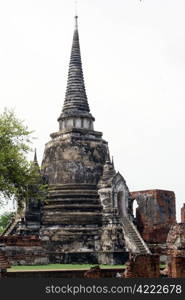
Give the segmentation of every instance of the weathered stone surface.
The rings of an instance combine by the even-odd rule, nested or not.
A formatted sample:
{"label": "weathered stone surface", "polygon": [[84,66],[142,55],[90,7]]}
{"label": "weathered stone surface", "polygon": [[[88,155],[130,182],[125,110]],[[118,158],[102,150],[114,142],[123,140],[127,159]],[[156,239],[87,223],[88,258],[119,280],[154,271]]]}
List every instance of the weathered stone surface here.
{"label": "weathered stone surface", "polygon": [[8,260],[6,255],[5,254],[1,249],[0,251],[0,270],[9,268],[11,266]]}
{"label": "weathered stone surface", "polygon": [[[19,235],[21,240],[7,241],[6,248],[13,263],[22,264],[31,264],[48,262],[55,263],[98,263],[107,264],[124,263],[129,251],[133,253],[145,254],[150,252],[143,238],[148,242],[154,243],[165,242],[170,225],[175,223],[175,198],[173,192],[156,190],[132,193],[132,198],[125,180],[119,172],[115,172],[114,165],[110,158],[108,144],[102,137],[102,133],[94,130],[93,124],[95,120],[90,111],[87,99],[83,75],[77,21],[77,17],[73,39],[65,99],[62,111],[58,119],[59,125],[59,131],[51,134],[51,140],[46,144],[41,169],[42,178],[48,185],[46,198],[42,205],[35,199],[29,199],[26,209],[25,218],[18,222],[14,228],[10,226],[9,233]],[[135,197],[139,205],[136,221],[134,220],[132,207]],[[34,166],[39,167],[35,156]],[[135,226],[137,224],[143,239]],[[30,255],[34,249],[34,256]],[[33,240],[33,234],[37,237]],[[149,264],[152,268],[149,258]]]}
{"label": "weathered stone surface", "polygon": [[102,229],[101,241],[101,245],[100,249],[103,251],[107,252],[107,251],[111,252],[118,251],[121,249],[125,249],[125,244],[123,228],[121,225],[109,225],[103,228]]}
{"label": "weathered stone surface", "polygon": [[44,248],[43,248],[41,240],[36,236],[9,236],[5,237],[0,237],[0,242],[3,242],[4,246],[3,245],[3,250],[5,251],[7,256],[9,260],[12,265],[37,265],[48,264],[48,256]]}
{"label": "weathered stone surface", "polygon": [[185,223],[180,223],[178,224],[172,225],[167,238],[167,244],[168,252],[167,250],[168,258],[168,277],[175,278],[185,278]]}
{"label": "weathered stone surface", "polygon": [[66,92],[65,99],[64,103],[63,112],[68,112],[68,113],[72,111],[77,110],[84,112],[89,112],[89,107],[87,99],[86,91],[84,82],[82,66],[80,49],[79,36],[77,20],[78,17],[76,15],[75,20],[75,26],[73,38],[69,68],[68,77],[67,87]]}
{"label": "weathered stone surface", "polygon": [[185,250],[185,223],[181,223],[171,226],[171,228],[168,234],[167,241],[167,245],[168,249],[177,250]]}
{"label": "weathered stone surface", "polygon": [[126,270],[124,276],[126,278],[140,278],[138,277],[145,278],[156,278],[160,277],[159,258],[159,256],[147,254],[143,255],[133,255],[126,264]]}
{"label": "weathered stone surface", "polygon": [[168,262],[168,269],[167,267],[168,273],[168,277],[173,278],[185,278],[185,250],[171,250],[169,251]]}
{"label": "weathered stone surface", "polygon": [[148,190],[144,191],[132,192],[131,194],[133,201],[135,198],[138,204],[138,207],[136,211],[136,221],[138,229],[145,241],[152,244],[161,243],[161,244],[166,242],[167,235],[170,229],[171,225],[176,223],[175,197],[174,192],[162,190]]}
{"label": "weathered stone surface", "polygon": [[4,249],[4,245],[0,242],[0,279],[2,278],[6,278],[7,276],[7,268],[10,268],[11,266],[10,262],[7,257],[7,256],[3,250]]}
{"label": "weathered stone surface", "polygon": [[[127,251],[131,251],[131,253],[150,253],[149,249],[143,240],[133,223],[133,217],[131,209],[131,205],[132,201],[128,187],[124,179],[119,172],[117,174],[114,169],[113,163],[111,163],[109,157],[104,166],[103,174],[99,182],[98,187],[99,188],[98,192],[100,196],[101,203],[103,207],[104,219],[104,224],[108,225],[103,227],[101,239],[102,241],[102,249],[110,251],[111,247],[118,250],[124,247]],[[115,238],[109,238],[110,235]]]}
{"label": "weathered stone surface", "polygon": [[[42,173],[49,178],[48,179],[49,184],[84,183],[97,184],[102,174],[104,164],[107,151],[107,143],[101,139],[95,141],[91,138],[87,132],[74,136],[73,135],[72,131],[68,138],[65,138],[65,134],[61,137],[53,140],[46,145],[44,156],[42,164]],[[85,138],[90,139],[85,141]]]}

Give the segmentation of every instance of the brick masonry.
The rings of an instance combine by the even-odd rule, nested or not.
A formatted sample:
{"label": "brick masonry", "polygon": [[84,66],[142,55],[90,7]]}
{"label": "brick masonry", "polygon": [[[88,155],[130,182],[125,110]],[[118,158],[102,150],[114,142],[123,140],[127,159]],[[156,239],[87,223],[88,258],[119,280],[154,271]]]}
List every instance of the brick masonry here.
{"label": "brick masonry", "polygon": [[0,248],[0,278],[2,278],[6,277],[7,273],[6,271],[8,267],[9,268],[11,266],[9,261],[7,257],[4,252],[4,250],[3,252]]}
{"label": "brick masonry", "polygon": [[168,277],[173,278],[185,278],[185,251],[183,250],[174,250],[170,252],[168,258]]}
{"label": "brick masonry", "polygon": [[[94,130],[93,123],[96,119],[90,113],[83,76],[77,20],[76,18],[65,99],[62,111],[58,119],[59,125],[59,131],[51,134],[51,140],[46,144],[42,163],[41,172],[44,182],[48,184],[46,199],[42,204],[33,202],[38,199],[29,199],[26,212],[25,218],[14,227],[7,234],[19,235],[2,240],[6,246],[6,252],[13,264],[35,264],[60,263],[64,262],[71,263],[104,263],[111,264],[119,262],[124,263],[127,258],[128,252],[139,253],[143,255],[132,258],[128,264],[127,275],[131,274],[135,277],[157,277],[158,271],[158,265],[156,256],[148,256],[143,254],[150,252],[131,221],[134,221],[144,240],[149,244],[165,244],[171,225],[176,224],[175,197],[174,192],[162,190],[149,190],[130,193],[125,181],[121,174],[115,172],[114,165],[110,160],[108,144],[102,137],[102,133]],[[135,221],[132,212],[132,205],[135,198],[138,204],[137,213]],[[39,172],[36,155],[34,161]],[[32,233],[38,234],[33,237]]]}
{"label": "brick masonry", "polygon": [[48,257],[45,250],[42,245],[42,243],[38,237],[39,236],[9,236],[3,237],[4,236],[0,237],[0,243],[4,243],[4,247],[2,247],[6,253],[7,256],[9,260],[12,265],[20,265],[47,264],[48,262]]}
{"label": "brick masonry", "polygon": [[147,243],[156,244],[165,243],[168,233],[170,229],[170,226],[176,223],[175,195],[173,191],[160,190],[154,189],[156,190],[151,190],[132,192],[131,196],[133,200],[136,199],[138,206],[136,212],[136,223],[139,231],[144,239]]}
{"label": "brick masonry", "polygon": [[170,230],[167,238],[168,256],[168,277],[175,278],[185,278],[185,223],[178,223],[180,224],[173,225]]}
{"label": "brick masonry", "polygon": [[140,255],[132,256],[128,262],[126,263],[127,267],[124,276],[126,278],[156,278],[160,277],[159,257],[160,256],[147,254],[145,255]]}

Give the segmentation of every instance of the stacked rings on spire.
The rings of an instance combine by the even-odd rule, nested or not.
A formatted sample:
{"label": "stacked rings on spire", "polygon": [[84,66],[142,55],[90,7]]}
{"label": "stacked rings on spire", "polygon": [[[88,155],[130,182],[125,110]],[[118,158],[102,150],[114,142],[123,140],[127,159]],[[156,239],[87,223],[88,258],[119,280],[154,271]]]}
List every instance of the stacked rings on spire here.
{"label": "stacked rings on spire", "polygon": [[65,100],[63,108],[63,113],[67,110],[75,109],[84,111],[89,112],[89,107],[88,103],[87,98],[84,81],[83,74],[81,59],[80,48],[79,39],[78,28],[76,27],[74,32],[73,41],[70,60],[68,76],[67,88],[65,98]]}

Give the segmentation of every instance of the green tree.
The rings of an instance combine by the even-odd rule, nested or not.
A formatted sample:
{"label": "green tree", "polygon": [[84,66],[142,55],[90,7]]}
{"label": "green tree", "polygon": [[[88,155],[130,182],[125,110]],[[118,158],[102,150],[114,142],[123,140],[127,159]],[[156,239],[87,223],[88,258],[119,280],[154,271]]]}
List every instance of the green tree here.
{"label": "green tree", "polygon": [[2,233],[7,226],[8,224],[11,220],[14,215],[14,213],[12,212],[8,212],[4,213],[4,214],[0,216],[0,234]]}
{"label": "green tree", "polygon": [[0,116],[0,192],[4,198],[10,198],[14,197],[18,202],[19,207],[21,207],[21,203],[26,199],[28,192],[28,187],[38,176],[33,170],[30,165],[26,157],[27,153],[31,150],[30,146],[31,140],[31,133],[25,125],[15,115],[13,111],[5,110]]}

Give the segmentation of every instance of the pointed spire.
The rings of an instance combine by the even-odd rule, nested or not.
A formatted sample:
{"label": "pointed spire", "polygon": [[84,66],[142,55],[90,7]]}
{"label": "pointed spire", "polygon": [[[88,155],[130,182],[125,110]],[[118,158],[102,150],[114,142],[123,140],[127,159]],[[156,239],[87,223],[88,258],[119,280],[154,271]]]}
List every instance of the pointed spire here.
{"label": "pointed spire", "polygon": [[34,158],[30,165],[30,170],[31,172],[35,172],[39,174],[40,174],[40,168],[37,158],[37,154],[36,147],[34,153]]}
{"label": "pointed spire", "polygon": [[89,112],[89,108],[85,87],[82,66],[80,48],[79,38],[78,27],[78,17],[79,16],[75,15],[75,26],[73,38],[69,68],[68,77],[67,87],[66,92],[64,104],[63,108],[63,112],[70,112],[71,110]]}
{"label": "pointed spire", "polygon": [[112,155],[112,165],[114,169],[114,159]]}
{"label": "pointed spire", "polygon": [[38,164],[37,156],[37,152],[35,147],[34,158],[34,163],[37,164]]}
{"label": "pointed spire", "polygon": [[78,15],[76,13],[75,18],[75,30],[78,30]]}
{"label": "pointed spire", "polygon": [[34,157],[33,164],[33,165],[37,167],[39,169],[40,169],[37,158],[37,152],[35,147]]}
{"label": "pointed spire", "polygon": [[108,146],[107,147],[107,152],[106,163],[111,163],[110,158],[110,154]]}

